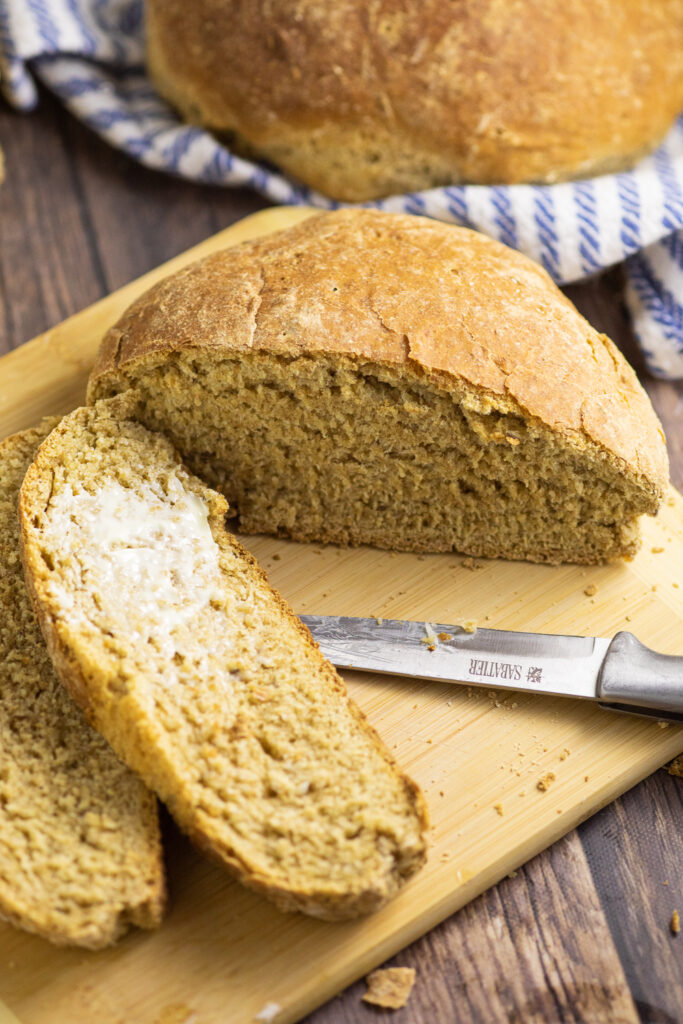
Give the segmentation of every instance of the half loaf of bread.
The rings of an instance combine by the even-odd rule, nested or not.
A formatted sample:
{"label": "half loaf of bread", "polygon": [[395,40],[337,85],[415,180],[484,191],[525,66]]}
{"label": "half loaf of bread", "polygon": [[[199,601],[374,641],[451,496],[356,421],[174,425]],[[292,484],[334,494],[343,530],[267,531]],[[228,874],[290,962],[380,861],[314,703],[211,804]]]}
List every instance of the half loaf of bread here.
{"label": "half loaf of bread", "polygon": [[132,924],[150,928],[159,924],[164,904],[164,877],[155,797],[117,757],[103,738],[91,728],[55,674],[27,594],[20,562],[17,502],[21,483],[38,447],[58,421],[54,420],[3,441],[0,451],[0,916],[57,944],[74,944],[94,949],[113,943]]}
{"label": "half loaf of bread", "polygon": [[481,234],[416,217],[348,209],[316,216],[282,232],[211,255],[161,282],[135,302],[105,337],[89,386],[90,401],[135,387],[141,396],[141,414],[147,426],[165,431],[197,474],[225,493],[244,531],[281,534],[299,539],[419,551],[451,551],[537,561],[594,563],[634,554],[638,544],[638,516],[657,511],[668,476],[664,435],[644,391],[617,348],[588,324],[536,263]]}
{"label": "half loaf of bread", "polygon": [[184,470],[169,442],[124,416],[133,404],[125,398],[79,410],[64,418],[42,447],[22,486],[20,505],[25,566],[33,597],[61,680],[118,753],[165,801],[179,825],[247,885],[274,899],[279,907],[330,919],[350,917],[377,909],[422,865],[425,855],[425,810],[419,791],[398,769],[356,706],[347,698],[342,680],[320,653],[307,630],[272,589],[251,556],[225,530],[226,501]]}

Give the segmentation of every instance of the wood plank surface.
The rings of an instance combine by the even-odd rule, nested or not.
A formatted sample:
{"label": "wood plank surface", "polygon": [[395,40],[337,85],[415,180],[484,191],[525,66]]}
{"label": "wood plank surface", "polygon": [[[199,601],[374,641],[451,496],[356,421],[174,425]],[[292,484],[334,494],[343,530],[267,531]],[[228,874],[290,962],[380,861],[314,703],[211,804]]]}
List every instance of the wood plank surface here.
{"label": "wood plank surface", "polygon": [[[395,1020],[472,1024],[524,1020],[526,991],[546,992],[549,984],[539,957],[526,959],[524,992],[514,982],[522,936],[531,935],[535,945],[552,953],[558,982],[569,997],[555,1020],[580,1020],[572,1006],[572,979],[583,969],[576,959],[574,911],[577,905],[594,905],[602,957],[597,974],[612,986],[621,971],[632,991],[641,1021],[679,1021],[682,983],[677,942],[668,931],[669,910],[683,906],[680,891],[680,850],[674,839],[680,833],[681,783],[659,772],[599,813],[561,842],[579,843],[591,872],[574,872],[565,887],[566,865],[548,850],[391,961],[415,965],[419,977],[408,1008],[393,1015]],[[100,142],[43,93],[40,111],[26,118],[0,107],[0,141],[7,154],[8,181],[0,191],[0,352],[8,350],[117,287],[265,203],[253,193],[201,187],[147,171]],[[642,364],[622,308],[618,272],[566,289],[571,298],[598,328],[611,335],[642,374]],[[674,485],[683,486],[683,398],[681,386],[642,376],[667,433]],[[339,1024],[343,1021],[377,1021],[377,1011],[359,1001],[365,986],[360,982],[313,1014],[314,1024]],[[496,928],[488,927],[488,901],[512,892],[519,914],[498,915]],[[560,924],[556,927],[544,895],[539,899],[542,878],[553,886]],[[620,830],[602,827],[618,814],[629,843],[619,842]],[[13,968],[0,959],[0,995]],[[619,885],[614,886],[614,857],[620,857]],[[643,827],[655,808],[657,830]],[[177,1005],[172,1021],[184,1020],[182,1003]],[[657,972],[664,960],[670,965],[665,977]]]}
{"label": "wood plank surface", "polygon": [[[453,1006],[462,1020],[501,1020],[522,1024],[546,1024],[557,1021],[577,1023],[634,1024],[639,1018],[599,902],[591,886],[590,871],[576,831],[554,845],[545,857],[536,858],[512,879],[506,879],[457,914],[458,930],[443,925],[428,935],[418,949],[391,959],[391,965],[413,966],[417,973],[415,999],[428,1009],[432,1022],[450,1021]],[[392,1016],[392,1024],[413,1024],[415,1004],[412,998],[410,1004]],[[359,1019],[352,1002],[341,1002],[339,1020],[351,1024]],[[311,1015],[309,1024],[325,1021],[325,1009]],[[358,1003],[366,987],[362,981],[352,988]],[[593,892],[585,902],[573,898],[577,891]]]}
{"label": "wood plank surface", "polygon": [[[673,910],[683,913],[681,894],[681,848],[683,817],[681,802],[681,780],[672,778],[664,771],[652,776],[650,791],[657,795],[647,806],[642,806],[634,789],[583,826],[582,840],[603,900],[613,909],[611,929],[616,950],[629,978],[634,1002],[643,1019],[656,1024],[678,1024],[683,1017],[682,986],[683,951],[680,942],[672,935],[669,927]],[[670,828],[670,821],[678,822],[678,828]],[[653,847],[652,836],[658,836],[658,843]]]}

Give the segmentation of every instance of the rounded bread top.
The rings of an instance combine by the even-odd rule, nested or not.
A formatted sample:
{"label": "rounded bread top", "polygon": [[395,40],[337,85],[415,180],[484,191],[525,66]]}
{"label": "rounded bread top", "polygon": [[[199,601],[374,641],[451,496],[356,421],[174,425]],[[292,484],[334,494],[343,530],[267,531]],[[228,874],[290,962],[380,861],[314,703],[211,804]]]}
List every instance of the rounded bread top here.
{"label": "rounded bread top", "polygon": [[[579,0],[560,4],[555,0],[380,0],[368,4],[367,0],[250,0],[249,4],[214,0],[148,0],[149,64],[159,89],[190,119],[218,131],[230,131],[308,183],[340,198],[359,199],[457,181],[484,182],[552,181],[625,167],[661,139],[683,105],[683,5],[680,0]],[[355,170],[343,154],[350,146],[363,167]]]}
{"label": "rounded bread top", "polygon": [[664,435],[647,396],[629,365],[610,340],[593,329],[537,263],[482,234],[419,217],[366,210],[343,210],[317,215],[283,231],[215,253],[162,280],[132,304],[104,338],[88,389],[91,400],[134,383],[136,374],[178,352],[210,351],[217,358],[256,351],[287,355],[345,357],[426,376],[438,389],[466,391],[474,401],[534,418],[580,446],[591,441],[620,461],[647,488],[660,494],[667,482],[668,465]]}

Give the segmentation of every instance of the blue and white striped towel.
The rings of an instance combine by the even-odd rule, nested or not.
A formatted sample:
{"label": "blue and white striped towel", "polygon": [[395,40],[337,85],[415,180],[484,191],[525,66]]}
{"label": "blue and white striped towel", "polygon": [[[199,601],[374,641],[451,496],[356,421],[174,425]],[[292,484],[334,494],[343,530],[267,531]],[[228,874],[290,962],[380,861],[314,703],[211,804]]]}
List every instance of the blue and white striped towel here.
{"label": "blue and white striped towel", "polygon": [[[630,172],[547,186],[457,186],[390,198],[370,204],[387,210],[412,212],[473,227],[521,250],[543,264],[559,284],[574,282],[624,260],[627,282],[625,297],[646,360],[652,374],[671,379],[683,378],[683,114],[661,147]],[[276,203],[305,203],[329,209],[341,205],[262,166],[235,156],[205,131],[181,123],[145,78],[142,0],[0,0],[0,83],[10,104],[28,111],[37,101],[35,77],[56,93],[76,116],[107,140],[146,165],[198,181],[229,186],[249,185]]]}

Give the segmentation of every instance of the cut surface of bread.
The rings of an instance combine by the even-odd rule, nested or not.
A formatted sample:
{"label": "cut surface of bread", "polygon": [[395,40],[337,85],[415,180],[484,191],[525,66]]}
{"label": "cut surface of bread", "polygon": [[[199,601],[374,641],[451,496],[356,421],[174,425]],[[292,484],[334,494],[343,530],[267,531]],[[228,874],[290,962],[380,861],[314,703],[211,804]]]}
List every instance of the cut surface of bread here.
{"label": "cut surface of bread", "polygon": [[342,680],[320,653],[307,630],[272,589],[251,556],[225,530],[226,500],[186,472],[168,441],[124,416],[133,405],[124,397],[67,415],[41,448],[21,491],[24,561],[36,606],[62,681],[119,754],[160,795],[182,828],[244,883],[270,897],[281,907],[331,919],[353,916],[379,908],[424,862],[426,811],[417,787],[398,771],[386,749],[346,694]]}
{"label": "cut surface of bread", "polygon": [[553,0],[468,0],[334,1],[251,0],[247,5],[214,0],[146,0],[148,69],[159,90],[188,120],[225,134],[238,151],[260,155],[314,188],[342,200],[359,201],[464,181],[497,184],[583,177],[624,169],[660,141],[683,106],[683,6],[679,0],[576,0],[563,4]]}
{"label": "cut surface of bread", "polygon": [[165,431],[194,471],[227,495],[242,531],[280,534],[298,539],[419,551],[451,551],[545,562],[595,563],[632,555],[638,547],[638,516],[657,511],[668,476],[664,434],[635,375],[611,341],[595,332],[537,264],[482,235],[415,217],[357,210],[318,215],[286,231],[212,255],[161,282],[135,302],[105,337],[89,388],[90,401],[134,388],[141,397],[141,415],[148,427]]}
{"label": "cut surface of bread", "polygon": [[164,877],[155,797],[116,756],[109,745],[88,723],[55,674],[25,586],[20,560],[17,504],[21,482],[39,446],[58,421],[52,420],[39,428],[14,435],[0,444],[0,733],[0,916],[57,944],[73,944],[94,949],[109,945],[133,924],[149,928],[159,925],[164,903]]}

